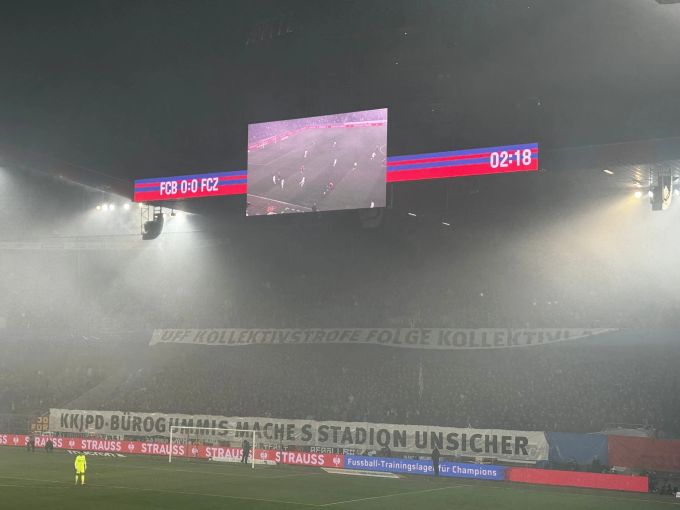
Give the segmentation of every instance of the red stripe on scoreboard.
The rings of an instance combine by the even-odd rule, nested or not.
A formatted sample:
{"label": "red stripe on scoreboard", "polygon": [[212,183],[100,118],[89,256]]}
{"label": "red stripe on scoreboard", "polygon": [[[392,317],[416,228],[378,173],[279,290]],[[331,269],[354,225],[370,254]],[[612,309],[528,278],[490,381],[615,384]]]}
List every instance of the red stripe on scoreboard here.
{"label": "red stripe on scoreboard", "polygon": [[247,171],[237,171],[201,174],[155,178],[136,180],[134,186],[134,194],[133,201],[138,202],[147,202],[163,200],[173,200],[208,197],[245,194],[247,190]]}
{"label": "red stripe on scoreboard", "polygon": [[[539,168],[539,148],[537,143],[525,144],[453,151],[389,157],[386,160],[386,183],[392,183],[482,175],[488,175],[521,172],[536,172]],[[146,202],[247,194],[247,170],[143,179],[134,181],[134,202]]]}
{"label": "red stripe on scoreboard", "polygon": [[538,143],[517,145],[496,147],[414,155],[399,156],[387,158],[387,182],[403,182],[421,180],[460,177],[467,176],[539,171]]}

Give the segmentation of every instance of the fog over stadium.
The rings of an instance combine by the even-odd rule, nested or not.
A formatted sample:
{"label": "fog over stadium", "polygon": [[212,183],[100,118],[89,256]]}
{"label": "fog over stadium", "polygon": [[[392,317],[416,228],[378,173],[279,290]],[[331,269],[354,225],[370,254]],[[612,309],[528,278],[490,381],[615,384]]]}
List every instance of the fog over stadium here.
{"label": "fog over stadium", "polygon": [[[667,508],[680,500],[680,275],[680,4],[662,0],[347,1],[121,2],[14,2],[2,7],[0,101],[0,509],[96,504],[98,508],[282,508],[334,506],[350,508],[546,508]],[[163,196],[169,185],[192,177],[215,179],[215,192]],[[136,200],[140,193],[160,193],[159,198]]]}

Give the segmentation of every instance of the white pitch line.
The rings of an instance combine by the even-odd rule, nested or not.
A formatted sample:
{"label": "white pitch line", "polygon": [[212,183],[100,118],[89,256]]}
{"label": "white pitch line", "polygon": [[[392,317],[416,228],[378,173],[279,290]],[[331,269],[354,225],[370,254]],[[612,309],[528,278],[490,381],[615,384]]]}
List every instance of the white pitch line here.
{"label": "white pitch line", "polygon": [[[287,152],[277,157],[272,160],[265,163],[249,163],[250,165],[259,166],[268,166],[273,163],[286,156],[296,151],[300,150],[300,147],[294,147]],[[306,145],[306,144],[302,147],[302,151],[306,150],[310,150],[315,147],[316,141],[312,140],[310,145]],[[286,139],[293,138],[290,137]]]}
{"label": "white pitch line", "polygon": [[285,157],[298,150],[300,148],[294,147],[285,153],[265,163],[259,163],[256,165],[267,166],[268,166],[277,161]]}
{"label": "white pitch line", "polygon": [[[136,466],[134,468],[166,472],[177,472],[216,475],[240,478],[250,478],[264,480],[269,480],[290,478],[301,477],[316,476],[324,474],[319,472],[311,473],[301,473],[275,476],[261,475],[261,473],[251,474],[242,474],[238,473],[214,471],[179,469],[155,468],[145,468],[141,466]],[[125,469],[127,469],[132,466],[126,466]]]}
{"label": "white pitch line", "polygon": [[[612,495],[604,493],[588,492],[571,492],[557,491],[561,488],[570,489],[568,488],[593,491],[602,489],[583,487],[574,487],[546,485],[522,484],[524,485],[496,486],[488,486],[483,488],[487,489],[508,490],[529,494],[547,494],[561,496],[592,497],[637,502],[646,502],[670,505],[680,506],[680,502],[663,501],[646,498],[631,497]],[[632,492],[631,495],[644,494]],[[481,487],[484,485],[474,485]]]}
{"label": "white pitch line", "polygon": [[248,193],[247,196],[250,197],[250,196],[258,198],[264,200],[274,202],[285,205],[299,208],[306,209],[311,212],[311,208],[301,205],[283,201],[278,200],[250,193]]}
{"label": "white pitch line", "polygon": [[[146,471],[150,470],[154,471],[169,472],[177,472],[203,474],[210,474],[235,477],[236,478],[254,478],[258,477],[262,479],[265,478],[269,479],[272,477],[260,476],[260,473],[256,474],[235,473],[224,471],[212,471],[202,470],[180,469],[140,466],[125,466],[124,469],[137,469]],[[109,469],[114,470],[119,469],[119,465],[113,466],[109,466],[103,465],[104,470]]]}
{"label": "white pitch line", "polygon": [[[187,491],[176,491],[159,489],[136,487],[107,485],[95,484],[87,484],[85,486],[106,489],[112,489],[134,491],[155,492],[159,493],[195,496],[201,496],[217,498],[250,501],[254,501],[302,506],[307,507],[319,507],[316,505],[299,502],[266,499],[241,496],[236,496]],[[72,485],[71,482],[50,480],[45,480],[30,478],[9,477],[0,475],[0,479],[24,480],[46,482],[63,483],[62,487],[56,486],[53,488],[67,488]],[[25,486],[29,488],[34,486]]]}
{"label": "white pitch line", "polygon": [[[17,477],[0,475],[0,479],[16,480],[23,481],[34,481],[46,483],[58,483],[56,484],[70,483],[65,480],[60,480],[38,479],[33,478]],[[69,475],[69,480],[73,481],[72,475]]]}
{"label": "white pitch line", "polygon": [[321,507],[325,507],[345,504],[371,500],[387,498],[401,496],[405,496],[426,493],[438,491],[449,490],[461,487],[466,487],[471,485],[458,484],[454,486],[442,487],[430,489],[416,491],[396,493],[384,495],[341,501],[318,505]]}
{"label": "white pitch line", "polygon": [[42,489],[69,489],[69,487],[67,486],[42,486],[30,485],[8,484],[0,484],[0,487],[19,488]]}
{"label": "white pitch line", "polygon": [[160,493],[210,497],[228,499],[263,502],[294,505],[309,507],[316,507],[319,505],[291,501],[266,499],[241,496],[236,496],[188,491],[175,491],[160,489],[120,486],[91,484],[88,486],[106,489],[115,489],[135,491],[156,492]]}

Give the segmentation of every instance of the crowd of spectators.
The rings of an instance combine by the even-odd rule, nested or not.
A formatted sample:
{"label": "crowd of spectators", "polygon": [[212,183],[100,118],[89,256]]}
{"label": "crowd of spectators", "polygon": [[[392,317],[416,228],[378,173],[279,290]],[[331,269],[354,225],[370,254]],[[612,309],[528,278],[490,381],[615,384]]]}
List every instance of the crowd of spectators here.
{"label": "crowd of spectators", "polygon": [[[160,259],[156,251],[133,252],[134,264],[116,252],[0,252],[0,264],[12,270],[0,273],[0,316],[6,319],[8,334],[29,330],[49,335],[56,331],[99,336],[105,331],[135,331],[142,336],[157,328],[210,327],[467,327],[605,327],[645,329],[663,326],[680,328],[680,298],[648,291],[650,286],[630,289],[622,280],[605,285],[580,283],[571,286],[550,284],[530,269],[509,264],[511,271],[504,271],[491,256],[433,252],[426,264],[412,267],[417,255],[397,244],[368,238],[368,248],[348,249],[354,241],[328,235],[315,240],[252,240],[245,245],[208,249],[191,247],[167,252]],[[189,271],[183,270],[186,260],[204,260]],[[35,266],[50,274],[49,280],[33,270]]]}
{"label": "crowd of spectators", "polygon": [[[8,325],[0,337],[18,339],[12,345],[2,344],[6,354],[0,357],[0,412],[43,412],[53,406],[62,406],[103,381],[112,366],[125,367],[127,362],[109,354],[126,339],[145,351],[153,328],[220,327],[261,328],[340,327],[613,327],[641,333],[655,329],[673,334],[679,330],[680,302],[671,300],[619,301],[612,287],[592,290],[579,299],[551,288],[524,282],[528,274],[508,275],[503,284],[494,286],[494,272],[478,269],[488,261],[456,259],[454,263],[437,262],[409,272],[411,252],[401,253],[392,245],[376,243],[366,253],[343,250],[342,242],[324,238],[322,255],[311,255],[295,242],[277,247],[279,256],[271,258],[267,241],[227,253],[220,249],[197,254],[193,272],[175,270],[182,258],[160,257],[152,250],[138,254],[134,264],[120,264],[120,253],[40,254],[0,254],[13,270],[0,276],[8,291],[0,297],[0,307]],[[575,348],[565,345],[484,352],[429,353],[376,347],[308,346],[255,346],[216,350],[178,346],[158,346],[166,353],[154,364],[130,367],[129,383],[114,398],[91,405],[126,410],[288,417],[582,432],[600,430],[612,422],[648,425],[678,437],[678,353],[670,347],[643,345],[641,340],[628,346]],[[49,341],[59,333],[101,339],[95,346],[55,346]],[[30,271],[37,264],[50,273],[49,283]],[[237,274],[222,267],[243,267]]]}
{"label": "crowd of spectators", "polygon": [[271,137],[302,129],[320,126],[335,125],[340,125],[351,122],[387,121],[387,109],[372,110],[344,113],[312,117],[260,123],[250,125],[248,132],[248,143],[253,144]]}
{"label": "crowd of spectators", "polygon": [[[91,405],[126,410],[248,415],[584,432],[600,430],[611,422],[647,425],[678,437],[678,348],[634,342],[627,346],[565,345],[481,352],[433,353],[364,346],[259,346],[217,349],[159,345],[164,351],[153,364],[130,364],[116,353],[125,339],[144,352],[155,328],[334,328],[338,327],[567,328],[622,328],[643,339],[650,330],[666,331],[670,338],[680,330],[680,304],[677,275],[651,263],[638,273],[631,270],[624,243],[605,247],[609,256],[590,252],[572,235],[559,230],[562,210],[546,208],[549,217],[536,220],[532,205],[530,218],[515,214],[478,222],[472,213],[445,234],[417,220],[388,222],[380,229],[344,228],[341,223],[303,221],[256,227],[251,223],[227,235],[216,234],[217,243],[206,246],[187,236],[167,250],[173,236],[126,251],[113,249],[10,249],[0,251],[0,412],[43,412],[52,406],[62,406],[105,381],[112,368],[130,368],[125,386],[114,396]],[[98,338],[96,345],[58,344],[51,341],[58,336]],[[58,229],[65,221],[45,222],[43,230]],[[368,120],[353,115],[334,118],[337,122]]]}
{"label": "crowd of spectators", "polygon": [[566,344],[487,351],[427,352],[375,346],[251,346],[229,347],[163,346],[163,361],[148,370],[130,391],[101,404],[102,408],[135,411],[353,421],[484,428],[578,432],[601,432],[611,423],[621,423],[656,429],[661,436],[680,436],[680,376],[677,369],[680,358],[680,350],[672,347],[588,346],[584,341]]}
{"label": "crowd of spectators", "polygon": [[3,353],[0,357],[0,414],[37,415],[43,413],[51,407],[61,407],[101,383],[111,371],[116,359],[110,356],[112,348],[100,345],[88,345],[83,342],[40,342],[7,341],[2,343]]}

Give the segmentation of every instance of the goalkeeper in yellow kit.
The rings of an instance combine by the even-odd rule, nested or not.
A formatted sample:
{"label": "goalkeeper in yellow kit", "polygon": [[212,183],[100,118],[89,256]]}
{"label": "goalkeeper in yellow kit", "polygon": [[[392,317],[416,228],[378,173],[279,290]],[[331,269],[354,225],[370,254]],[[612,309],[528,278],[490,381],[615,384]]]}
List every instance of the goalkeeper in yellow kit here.
{"label": "goalkeeper in yellow kit", "polygon": [[85,474],[87,467],[87,463],[85,454],[81,451],[80,453],[76,455],[75,462],[74,464],[76,473],[75,478],[75,483],[77,486],[80,477],[81,485],[85,485]]}

